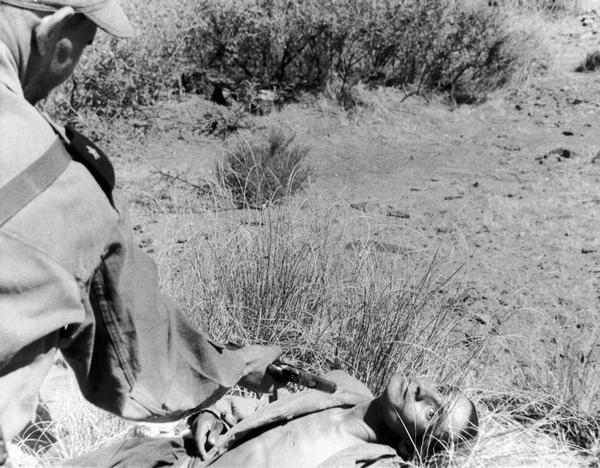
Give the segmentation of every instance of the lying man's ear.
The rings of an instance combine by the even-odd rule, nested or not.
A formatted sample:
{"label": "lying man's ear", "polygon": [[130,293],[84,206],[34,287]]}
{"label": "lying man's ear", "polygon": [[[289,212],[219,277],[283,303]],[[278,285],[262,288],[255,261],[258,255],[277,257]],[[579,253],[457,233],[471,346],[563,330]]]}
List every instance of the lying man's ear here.
{"label": "lying man's ear", "polygon": [[43,17],[39,24],[35,27],[34,32],[35,45],[40,56],[43,56],[50,52],[53,46],[57,41],[63,26],[65,22],[69,20],[75,13],[73,7],[63,7],[49,15]]}

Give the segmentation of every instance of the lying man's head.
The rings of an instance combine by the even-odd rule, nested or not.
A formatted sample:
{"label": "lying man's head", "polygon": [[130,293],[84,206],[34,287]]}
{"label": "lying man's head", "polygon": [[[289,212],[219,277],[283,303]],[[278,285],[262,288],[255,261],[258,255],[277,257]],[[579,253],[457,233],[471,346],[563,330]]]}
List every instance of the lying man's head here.
{"label": "lying man's head", "polygon": [[415,449],[431,452],[445,446],[466,441],[476,437],[479,423],[475,405],[461,392],[455,388],[437,384],[430,379],[423,377],[408,379],[400,374],[395,374],[391,379],[380,398],[382,402],[383,417],[390,428],[398,438],[401,455],[406,456],[413,453]]}
{"label": "lying man's head", "polygon": [[98,26],[113,35],[119,37],[131,36],[133,32],[132,28],[117,0],[0,0],[0,38],[9,48],[17,64],[20,79],[26,99],[33,103],[45,97],[52,89],[60,84],[70,76],[85,47],[92,42]]}

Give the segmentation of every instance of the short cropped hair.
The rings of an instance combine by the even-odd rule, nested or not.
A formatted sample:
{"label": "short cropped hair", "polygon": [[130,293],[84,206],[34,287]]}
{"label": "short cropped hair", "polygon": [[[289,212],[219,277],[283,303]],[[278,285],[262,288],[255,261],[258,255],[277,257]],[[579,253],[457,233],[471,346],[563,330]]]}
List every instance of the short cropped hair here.
{"label": "short cropped hair", "polygon": [[458,441],[459,443],[475,439],[479,432],[479,420],[477,410],[475,404],[470,400],[471,411],[470,415],[469,420],[466,426],[460,433],[458,436]]}
{"label": "short cropped hair", "polygon": [[469,418],[465,426],[460,433],[451,438],[450,432],[438,430],[445,419],[444,413],[436,423],[431,426],[430,430],[426,431],[417,442],[416,447],[419,447],[423,455],[431,455],[454,444],[459,445],[475,439],[479,432],[479,419],[477,409],[474,403],[469,398],[470,408]]}

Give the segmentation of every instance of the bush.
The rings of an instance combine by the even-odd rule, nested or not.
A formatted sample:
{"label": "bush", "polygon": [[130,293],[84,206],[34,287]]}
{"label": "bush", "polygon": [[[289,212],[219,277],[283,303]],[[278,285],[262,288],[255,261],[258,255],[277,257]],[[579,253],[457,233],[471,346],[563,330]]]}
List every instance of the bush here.
{"label": "bush", "polygon": [[[114,38],[108,43],[110,52],[91,56],[73,77],[73,87],[71,91],[71,104],[75,110],[82,108],[93,108],[97,114],[110,117],[120,114],[126,114],[134,111],[139,108],[154,103],[164,89],[171,85],[171,80],[167,71],[170,67],[167,50],[155,51],[147,55],[149,44],[137,44],[132,47],[142,46],[142,50],[137,53],[131,53],[132,45],[117,42]],[[145,56],[146,60],[139,60]]]}
{"label": "bush", "polygon": [[493,3],[505,5],[506,4],[514,4],[518,7],[551,14],[563,13],[577,11],[580,9],[580,0],[508,0],[503,1],[499,0]]}
{"label": "bush", "polygon": [[501,12],[481,4],[468,5],[458,0],[341,0],[323,3],[318,0],[186,0],[179,2],[160,0],[151,4],[135,0],[129,4],[130,16],[141,32],[133,39],[116,41],[100,33],[96,44],[86,53],[71,82],[61,89],[61,106],[46,106],[51,113],[69,114],[87,108],[105,116],[130,115],[140,107],[151,104],[163,94],[178,93],[190,86],[186,77],[194,77],[193,89],[210,97],[216,80],[232,87],[233,97],[244,104],[255,102],[259,90],[276,88],[280,101],[289,101],[305,91],[318,93],[333,85],[338,99],[347,106],[354,105],[352,89],[359,81],[372,86],[384,85],[410,89],[410,92],[442,92],[462,100],[475,100],[508,81],[517,68],[519,60],[514,36],[507,32]]}
{"label": "bush", "polygon": [[185,54],[188,61],[200,70],[209,70],[227,75],[239,90],[248,89],[248,83],[253,83],[255,88],[279,88],[292,96],[300,90],[321,91],[332,81],[339,83],[338,96],[343,103],[348,99],[351,88],[360,81],[375,85],[414,86],[417,91],[440,91],[458,95],[466,93],[481,94],[504,84],[512,75],[518,56],[497,12],[481,6],[470,7],[452,0],[395,0],[391,1],[341,0],[325,4],[316,0],[247,0],[235,3],[225,0],[205,0],[202,7],[207,19],[187,34]]}
{"label": "bush", "polygon": [[219,184],[230,191],[235,205],[240,208],[259,208],[278,201],[303,189],[308,182],[310,171],[305,165],[305,159],[309,152],[308,148],[294,144],[295,135],[280,128],[272,128],[266,136],[258,137],[264,141],[249,142],[241,139],[236,148],[225,156],[224,160],[217,168],[217,173]]}
{"label": "bush", "polygon": [[164,93],[172,93],[178,89],[178,79],[177,72],[180,59],[178,37],[180,30],[187,25],[180,18],[192,21],[184,14],[191,1],[173,2],[169,0],[157,0],[151,4],[140,0],[132,0],[124,5],[132,22],[138,31],[132,39],[116,39],[99,30],[93,45],[86,50],[71,79],[57,90],[53,97],[43,104],[45,110],[55,117],[67,120],[84,109],[93,110],[96,114],[107,117],[130,116],[142,107],[152,104]]}

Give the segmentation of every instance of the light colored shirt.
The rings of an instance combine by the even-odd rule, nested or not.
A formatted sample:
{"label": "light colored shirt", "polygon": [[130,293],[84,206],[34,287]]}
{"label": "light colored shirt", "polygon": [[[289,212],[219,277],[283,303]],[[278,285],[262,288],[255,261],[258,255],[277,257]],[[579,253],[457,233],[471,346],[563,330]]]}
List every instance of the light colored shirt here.
{"label": "light colored shirt", "polygon": [[[138,466],[171,466],[179,468],[235,467],[256,468],[282,467],[323,468],[385,468],[407,466],[393,447],[369,441],[370,436],[358,437],[348,437],[355,432],[352,427],[358,425],[356,418],[343,418],[352,407],[372,401],[373,396],[366,386],[342,371],[334,371],[325,376],[337,384],[337,391],[333,394],[310,390],[278,396],[277,400],[268,404],[263,400],[234,397],[225,397],[209,409],[234,425],[217,442],[209,452],[206,460],[194,457],[185,438],[179,437],[162,437],[146,439],[135,438],[121,441],[69,462],[65,466],[81,468],[100,468],[109,465],[114,468]],[[339,415],[344,419],[335,421]]]}

